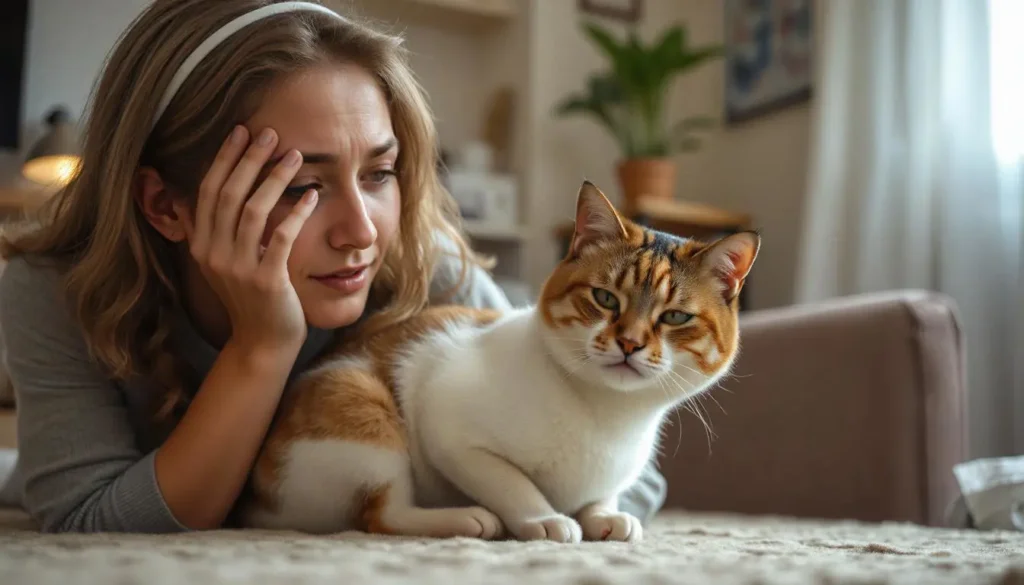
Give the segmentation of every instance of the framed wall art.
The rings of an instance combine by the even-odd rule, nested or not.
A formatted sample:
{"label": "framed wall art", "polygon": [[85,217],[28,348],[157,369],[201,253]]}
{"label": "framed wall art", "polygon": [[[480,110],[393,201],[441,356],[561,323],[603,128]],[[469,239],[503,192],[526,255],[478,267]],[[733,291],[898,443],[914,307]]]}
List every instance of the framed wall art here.
{"label": "framed wall art", "polygon": [[725,14],[725,116],[728,123],[736,124],[810,99],[812,92],[814,46],[812,0],[724,0]]}

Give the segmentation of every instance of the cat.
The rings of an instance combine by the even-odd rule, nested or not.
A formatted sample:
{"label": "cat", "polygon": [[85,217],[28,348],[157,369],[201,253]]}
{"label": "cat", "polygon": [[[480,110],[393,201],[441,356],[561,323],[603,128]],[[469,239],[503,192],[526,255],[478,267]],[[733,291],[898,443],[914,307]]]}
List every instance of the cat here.
{"label": "cat", "polygon": [[242,525],[323,534],[351,530],[406,536],[541,539],[575,543],[584,540],[640,541],[643,531],[640,520],[617,509],[618,496],[635,482],[655,453],[661,423],[668,412],[712,386],[732,368],[738,345],[738,296],[760,248],[760,235],[744,231],[707,243],[648,230],[622,216],[594,184],[586,180],[577,193],[576,222],[569,250],[544,283],[537,305],[503,312],[448,306],[430,308],[354,347],[350,345],[329,353],[288,389],[253,470]]}

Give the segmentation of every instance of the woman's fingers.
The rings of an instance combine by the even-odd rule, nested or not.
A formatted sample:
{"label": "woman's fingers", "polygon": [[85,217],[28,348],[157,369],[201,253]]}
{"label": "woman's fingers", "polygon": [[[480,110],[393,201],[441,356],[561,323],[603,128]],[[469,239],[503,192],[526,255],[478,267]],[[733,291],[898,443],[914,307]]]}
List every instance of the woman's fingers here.
{"label": "woman's fingers", "polygon": [[229,137],[225,140],[200,185],[196,203],[194,233],[195,237],[193,244],[199,249],[204,251],[209,244],[211,233],[213,229],[214,211],[223,185],[245,150],[249,135],[248,130],[243,126],[239,125],[234,128]]}
{"label": "woman's fingers", "polygon": [[245,200],[248,196],[256,179],[275,147],[277,136],[273,130],[266,127],[250,145],[229,175],[221,188],[214,211],[212,245],[210,261],[216,264],[232,262],[232,256],[234,251],[240,211]]}
{"label": "woman's fingers", "polygon": [[292,246],[304,223],[315,207],[318,199],[318,192],[312,189],[307,191],[287,216],[274,230],[264,253],[260,268],[266,278],[273,279],[283,275],[287,278],[286,267]]}
{"label": "woman's fingers", "polygon": [[253,259],[257,263],[260,257],[259,250],[260,244],[269,214],[281,197],[288,184],[294,177],[301,165],[302,155],[294,149],[287,152],[253,194],[244,204],[239,222],[235,248],[237,256]]}

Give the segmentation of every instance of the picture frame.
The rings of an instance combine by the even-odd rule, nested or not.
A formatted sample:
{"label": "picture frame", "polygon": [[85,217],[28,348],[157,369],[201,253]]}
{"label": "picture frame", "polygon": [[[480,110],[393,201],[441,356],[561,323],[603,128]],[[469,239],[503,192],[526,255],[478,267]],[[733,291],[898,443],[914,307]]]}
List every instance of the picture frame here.
{"label": "picture frame", "polygon": [[581,12],[631,23],[636,23],[642,18],[643,12],[643,0],[578,0],[578,8]]}
{"label": "picture frame", "polygon": [[811,99],[813,90],[814,25],[812,8],[813,0],[724,0],[725,16],[725,120],[730,125],[739,124]]}

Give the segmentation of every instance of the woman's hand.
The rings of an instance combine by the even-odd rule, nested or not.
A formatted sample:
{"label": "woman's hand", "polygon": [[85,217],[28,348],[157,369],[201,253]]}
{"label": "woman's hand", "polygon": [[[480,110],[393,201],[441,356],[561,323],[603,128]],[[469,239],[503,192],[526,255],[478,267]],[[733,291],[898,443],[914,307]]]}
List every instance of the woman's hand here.
{"label": "woman's hand", "polygon": [[287,270],[287,262],[294,240],[317,202],[317,191],[307,191],[284,220],[273,231],[265,248],[262,244],[268,216],[301,165],[301,154],[295,150],[288,151],[273,167],[266,179],[253,191],[254,183],[277,145],[277,134],[267,127],[250,143],[248,130],[238,125],[222,146],[199,188],[194,223],[185,222],[191,254],[225,307],[231,322],[231,340],[234,345],[257,351],[278,351],[289,346],[297,352],[306,335],[306,324],[303,311]]}

